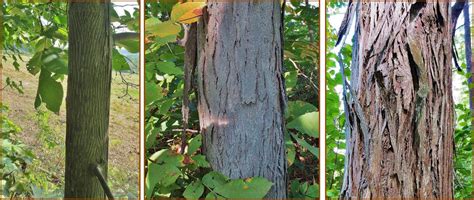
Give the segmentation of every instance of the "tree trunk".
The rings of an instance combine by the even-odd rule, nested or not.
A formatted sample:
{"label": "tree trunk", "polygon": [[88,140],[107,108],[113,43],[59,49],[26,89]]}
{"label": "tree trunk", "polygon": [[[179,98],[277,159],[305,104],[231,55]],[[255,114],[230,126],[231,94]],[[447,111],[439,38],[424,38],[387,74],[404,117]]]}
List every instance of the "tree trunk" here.
{"label": "tree trunk", "polygon": [[358,49],[354,49],[353,61],[351,81],[351,99],[349,103],[349,133],[347,157],[348,168],[345,172],[341,198],[453,198],[453,152],[454,112],[452,92],[452,63],[450,28],[450,11],[449,2],[442,1],[427,3],[363,3],[359,6],[357,22]]}
{"label": "tree trunk", "polygon": [[274,184],[267,196],[269,198],[286,198],[286,160],[284,144],[284,110],[286,103],[285,91],[282,73],[281,6],[278,1],[268,2],[269,1],[255,2],[249,1],[225,2],[215,0],[208,2],[207,10],[198,25],[198,61],[197,65],[198,99],[198,108],[201,131],[203,135],[203,149],[213,169],[231,178],[242,178],[258,176],[267,178]]}
{"label": "tree trunk", "polygon": [[84,198],[105,198],[104,192],[91,167],[98,164],[103,170],[106,178],[108,159],[108,134],[112,67],[111,62],[111,35],[109,13],[110,5],[108,1],[97,1],[93,3],[76,3],[70,2],[68,17],[69,31],[69,68],[66,107],[67,116],[66,153],[65,197]]}

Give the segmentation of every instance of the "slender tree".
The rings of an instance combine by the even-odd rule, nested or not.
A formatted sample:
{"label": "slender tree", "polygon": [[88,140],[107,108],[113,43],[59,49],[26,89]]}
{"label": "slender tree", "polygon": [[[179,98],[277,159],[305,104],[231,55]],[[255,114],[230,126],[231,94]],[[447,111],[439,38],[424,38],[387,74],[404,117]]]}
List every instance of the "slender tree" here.
{"label": "slender tree", "polygon": [[351,97],[347,102],[349,113],[348,122],[347,161],[341,198],[453,198],[453,154],[454,112],[452,92],[452,49],[450,13],[450,3],[445,1],[431,1],[412,3],[361,3],[353,9],[357,12],[356,23],[356,36],[351,69],[352,73],[348,90]]}
{"label": "slender tree", "polygon": [[101,168],[105,179],[107,175],[108,151],[108,135],[112,65],[111,61],[112,39],[109,14],[110,4],[109,0],[97,0],[84,2],[70,2],[68,14],[69,36],[69,61],[68,65],[69,71],[66,104],[67,119],[66,148],[65,197],[84,198],[104,198],[105,194],[95,173],[96,167]]}
{"label": "slender tree", "polygon": [[286,161],[284,141],[284,110],[286,102],[284,83],[282,72],[281,6],[279,1],[234,1],[224,2],[217,0],[208,1],[207,8],[197,26],[197,60],[198,108],[201,132],[203,136],[203,149],[213,169],[231,178],[244,178],[258,176],[267,178],[274,184],[266,197],[273,198],[286,198]]}

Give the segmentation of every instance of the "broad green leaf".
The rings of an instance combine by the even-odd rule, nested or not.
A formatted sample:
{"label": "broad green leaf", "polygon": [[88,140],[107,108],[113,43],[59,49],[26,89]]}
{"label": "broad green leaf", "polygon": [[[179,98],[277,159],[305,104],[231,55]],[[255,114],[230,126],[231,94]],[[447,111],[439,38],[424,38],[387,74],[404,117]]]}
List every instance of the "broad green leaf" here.
{"label": "broad green leaf", "polygon": [[168,164],[179,167],[184,166],[183,162],[184,160],[184,156],[180,154],[169,149],[164,149],[157,152],[150,156],[149,160],[152,162],[159,164]]}
{"label": "broad green leaf", "polygon": [[213,191],[226,198],[263,198],[269,191],[273,184],[265,178],[257,177],[252,178],[248,178],[244,180],[240,179],[230,181],[230,182],[215,188]]}
{"label": "broad green leaf", "polygon": [[113,48],[112,53],[113,54],[112,61],[112,66],[115,71],[121,71],[130,70],[130,67],[125,58],[116,48]]}
{"label": "broad green leaf", "polygon": [[204,185],[200,182],[202,181],[197,180],[188,185],[185,190],[183,194],[183,196],[187,199],[197,199],[201,197],[204,192]]}
{"label": "broad green leaf", "polygon": [[212,191],[210,192],[206,195],[205,199],[225,199],[225,198]]}
{"label": "broad green leaf", "polygon": [[53,73],[58,74],[68,74],[68,63],[67,52],[64,52],[64,50],[57,48],[50,48],[44,51],[36,52],[27,64],[27,69],[31,74],[36,75],[41,69],[45,69]]}
{"label": "broad green leaf", "polygon": [[147,197],[151,197],[151,195],[155,187],[158,185],[166,187],[174,183],[177,179],[180,176],[181,172],[176,166],[169,164],[160,165],[154,163],[150,163],[148,166],[148,173],[146,177],[145,184],[145,192]]}
{"label": "broad green leaf", "polygon": [[145,87],[145,105],[148,105],[156,100],[161,99],[163,96],[161,92],[161,87],[159,87],[156,83],[152,82],[146,82]]}
{"label": "broad green leaf", "polygon": [[56,74],[68,74],[68,61],[67,54],[65,53],[61,50],[57,49],[56,51],[46,51],[42,58],[42,64],[43,68],[48,70]]}
{"label": "broad green leaf", "polygon": [[44,51],[46,49],[47,49],[52,46],[52,44],[51,39],[44,37],[40,37],[37,42],[35,47],[35,51],[37,52]]}
{"label": "broad green leaf", "polygon": [[[145,25],[146,29],[145,29],[149,36],[157,36],[163,38],[170,36],[172,36],[177,37],[177,36],[181,30],[181,26],[177,24],[170,21],[163,22],[159,23],[156,23],[156,20],[151,20],[147,26],[147,24]],[[151,18],[146,21],[153,19]]]}
{"label": "broad green leaf", "polygon": [[314,185],[309,186],[308,191],[307,189],[306,196],[307,196],[311,198],[317,198],[319,195],[319,186],[318,184],[314,184]]}
{"label": "broad green leaf", "polygon": [[190,139],[189,144],[187,150],[187,154],[190,155],[191,155],[197,151],[200,146],[201,148],[202,142],[202,135],[200,134],[194,137],[195,138]]}
{"label": "broad green leaf", "polygon": [[292,133],[290,133],[293,138],[302,146],[307,149],[314,155],[319,158],[319,151],[317,147],[312,146],[305,141],[306,140],[301,139],[297,136]]}
{"label": "broad green leaf", "polygon": [[215,171],[211,171],[202,178],[202,183],[206,186],[210,188],[216,188],[216,187],[224,185],[229,179],[220,173]]}
{"label": "broad green leaf", "polygon": [[289,101],[288,104],[288,108],[286,113],[286,117],[288,120],[292,120],[301,115],[308,113],[317,111],[317,109],[313,104],[306,102],[296,100],[298,101]]}
{"label": "broad green leaf", "polygon": [[46,104],[46,108],[55,113],[58,114],[63,100],[63,88],[60,82],[58,82],[51,77],[51,73],[49,71],[43,70],[42,70],[40,74],[39,80],[38,89],[35,101],[35,108],[37,108],[42,104],[40,103],[44,103]]}
{"label": "broad green leaf", "polygon": [[146,143],[145,145],[147,149],[152,148],[156,141],[156,136],[158,132],[158,129],[154,128],[153,123],[148,122],[145,129],[146,135],[146,140],[145,138]]}
{"label": "broad green leaf", "polygon": [[318,136],[319,113],[317,112],[312,112],[304,114],[303,114],[287,124],[288,129],[295,129],[310,136],[317,138]]}
{"label": "broad green leaf", "polygon": [[175,63],[171,62],[157,62],[156,65],[157,65],[157,69],[163,73],[171,75],[182,75],[183,73],[182,69],[179,68],[175,66]]}
{"label": "broad green leaf", "polygon": [[158,48],[170,42],[176,41],[176,39],[177,35],[169,35],[165,37],[156,37],[154,41],[154,48]]}
{"label": "broad green leaf", "polygon": [[197,166],[207,168],[211,167],[210,166],[210,165],[207,161],[205,156],[203,155],[196,155],[191,158],[194,162],[195,162]]}
{"label": "broad green leaf", "polygon": [[131,39],[115,41],[115,43],[117,46],[125,48],[128,52],[133,53],[139,53],[139,38],[135,38],[137,39]]}
{"label": "broad green leaf", "polygon": [[207,4],[204,2],[187,2],[185,3],[181,3],[174,6],[171,13],[171,21],[176,22],[184,23],[188,24],[196,22],[202,14],[202,8]]}

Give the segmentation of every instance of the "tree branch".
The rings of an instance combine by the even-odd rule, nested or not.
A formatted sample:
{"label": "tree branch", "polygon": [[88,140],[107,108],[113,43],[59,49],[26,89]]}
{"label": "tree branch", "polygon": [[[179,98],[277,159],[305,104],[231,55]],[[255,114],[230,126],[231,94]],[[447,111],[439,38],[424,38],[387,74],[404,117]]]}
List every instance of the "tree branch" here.
{"label": "tree branch", "polygon": [[113,34],[113,40],[116,41],[120,41],[130,39],[139,39],[139,33],[135,32],[120,32],[122,33],[117,33]]}
{"label": "tree branch", "polygon": [[105,194],[107,195],[108,199],[113,200],[114,198],[110,189],[108,185],[107,184],[105,177],[102,170],[98,164],[94,164],[90,167],[92,167],[92,170],[99,180],[100,183],[103,189]]}

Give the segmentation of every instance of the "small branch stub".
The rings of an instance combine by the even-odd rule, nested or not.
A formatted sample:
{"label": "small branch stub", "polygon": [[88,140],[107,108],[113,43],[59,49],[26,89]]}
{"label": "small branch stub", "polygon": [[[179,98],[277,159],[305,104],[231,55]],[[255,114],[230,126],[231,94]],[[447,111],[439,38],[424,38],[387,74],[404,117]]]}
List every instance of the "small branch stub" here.
{"label": "small branch stub", "polygon": [[110,189],[107,183],[103,172],[101,167],[97,164],[93,164],[91,167],[91,169],[98,179],[108,199],[113,200],[114,198]]}

